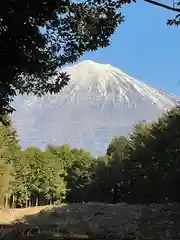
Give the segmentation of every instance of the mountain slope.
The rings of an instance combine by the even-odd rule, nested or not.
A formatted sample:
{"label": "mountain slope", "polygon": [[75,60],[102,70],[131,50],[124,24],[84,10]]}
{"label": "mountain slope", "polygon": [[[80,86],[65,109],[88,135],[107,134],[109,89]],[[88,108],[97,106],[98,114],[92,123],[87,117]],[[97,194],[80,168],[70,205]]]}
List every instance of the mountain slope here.
{"label": "mountain slope", "polygon": [[167,94],[162,91],[153,88],[129,76],[118,69],[106,64],[100,64],[90,61],[83,61],[73,66],[63,69],[71,75],[71,82],[59,94],[53,95],[46,95],[39,99],[33,96],[18,96],[15,100],[14,105],[17,110],[12,117],[13,124],[20,135],[21,143],[23,147],[34,145],[38,147],[44,147],[48,144],[60,145],[67,143],[74,147],[86,148],[95,155],[104,154],[107,146],[111,138],[116,135],[125,135],[132,130],[132,125],[142,120],[151,121],[162,115],[163,112],[175,106],[178,102],[179,98],[173,95]]}

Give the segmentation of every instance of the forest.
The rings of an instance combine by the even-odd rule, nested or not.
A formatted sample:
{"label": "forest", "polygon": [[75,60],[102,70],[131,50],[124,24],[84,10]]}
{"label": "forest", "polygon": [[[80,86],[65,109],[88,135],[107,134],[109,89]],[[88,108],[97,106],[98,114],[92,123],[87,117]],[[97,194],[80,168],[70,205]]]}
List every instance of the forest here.
{"label": "forest", "polygon": [[75,149],[66,144],[62,146],[48,146],[43,151],[35,147],[30,147],[24,150],[20,146],[18,137],[16,132],[13,128],[10,120],[6,117],[10,124],[6,125],[0,124],[0,203],[1,207],[10,207],[10,208],[52,204],[64,202],[105,202],[109,203],[124,202],[131,204],[139,203],[144,204],[155,203],[176,202],[180,201],[180,114],[180,107],[177,106],[152,123],[142,122],[134,126],[133,131],[127,137],[121,136],[113,137],[108,147],[105,155],[96,158],[87,151],[83,149]]}

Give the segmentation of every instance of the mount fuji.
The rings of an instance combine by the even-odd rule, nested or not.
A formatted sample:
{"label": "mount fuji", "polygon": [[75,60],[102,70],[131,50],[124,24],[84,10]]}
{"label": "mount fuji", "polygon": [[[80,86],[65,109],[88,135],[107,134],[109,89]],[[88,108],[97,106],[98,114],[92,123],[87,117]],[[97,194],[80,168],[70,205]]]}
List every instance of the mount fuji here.
{"label": "mount fuji", "polygon": [[68,85],[58,94],[52,95],[48,94],[40,98],[33,96],[16,96],[13,107],[17,110],[12,116],[12,121],[13,125],[20,137],[20,145],[25,148],[32,145],[41,148],[43,148],[50,144],[57,146],[67,143],[74,147],[86,149],[96,156],[104,154],[109,143],[113,136],[127,135],[132,129],[133,125],[143,120],[150,122],[157,119],[166,111],[178,104],[179,98],[175,96],[153,88],[137,80],[118,69],[110,65],[97,63],[87,60],[63,69],[70,75],[71,79]]}

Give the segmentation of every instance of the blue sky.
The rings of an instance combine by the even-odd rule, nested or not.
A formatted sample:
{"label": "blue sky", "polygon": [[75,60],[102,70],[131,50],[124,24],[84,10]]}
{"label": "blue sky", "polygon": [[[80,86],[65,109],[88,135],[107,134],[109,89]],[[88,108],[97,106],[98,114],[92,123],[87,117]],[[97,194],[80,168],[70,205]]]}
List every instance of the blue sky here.
{"label": "blue sky", "polygon": [[174,13],[159,7],[154,6],[139,0],[139,2],[135,4],[126,5],[122,10],[127,20],[119,27],[114,35],[113,35],[110,48],[100,49],[96,52],[87,53],[80,59],[83,60],[87,59],[102,63],[109,63],[136,78],[154,87],[159,88],[174,94],[180,96],[180,59],[179,61],[180,51],[179,45],[180,37],[180,28],[174,27],[168,27],[166,24],[166,20],[174,16]]}

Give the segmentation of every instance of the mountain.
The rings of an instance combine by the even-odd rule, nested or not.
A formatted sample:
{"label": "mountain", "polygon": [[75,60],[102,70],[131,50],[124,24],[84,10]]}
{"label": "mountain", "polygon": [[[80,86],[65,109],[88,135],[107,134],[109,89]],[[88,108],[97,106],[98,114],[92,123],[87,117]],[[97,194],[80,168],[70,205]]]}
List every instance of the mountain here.
{"label": "mountain", "polygon": [[68,142],[72,147],[85,148],[95,155],[99,155],[104,154],[107,147],[112,137],[120,135],[125,135],[131,131],[134,124],[142,120],[151,121],[156,119],[169,109],[175,106],[178,102],[179,98],[175,96],[153,88],[131,77],[127,74],[116,68],[107,64],[101,64],[90,61],[83,61],[72,66],[62,69],[71,75],[71,82],[59,94],[53,95],[46,95],[39,99],[34,96],[16,96],[14,106],[17,110],[12,116],[13,125],[16,129],[20,137],[20,142],[23,148],[33,145],[43,148],[49,144],[57,145],[61,145]]}

